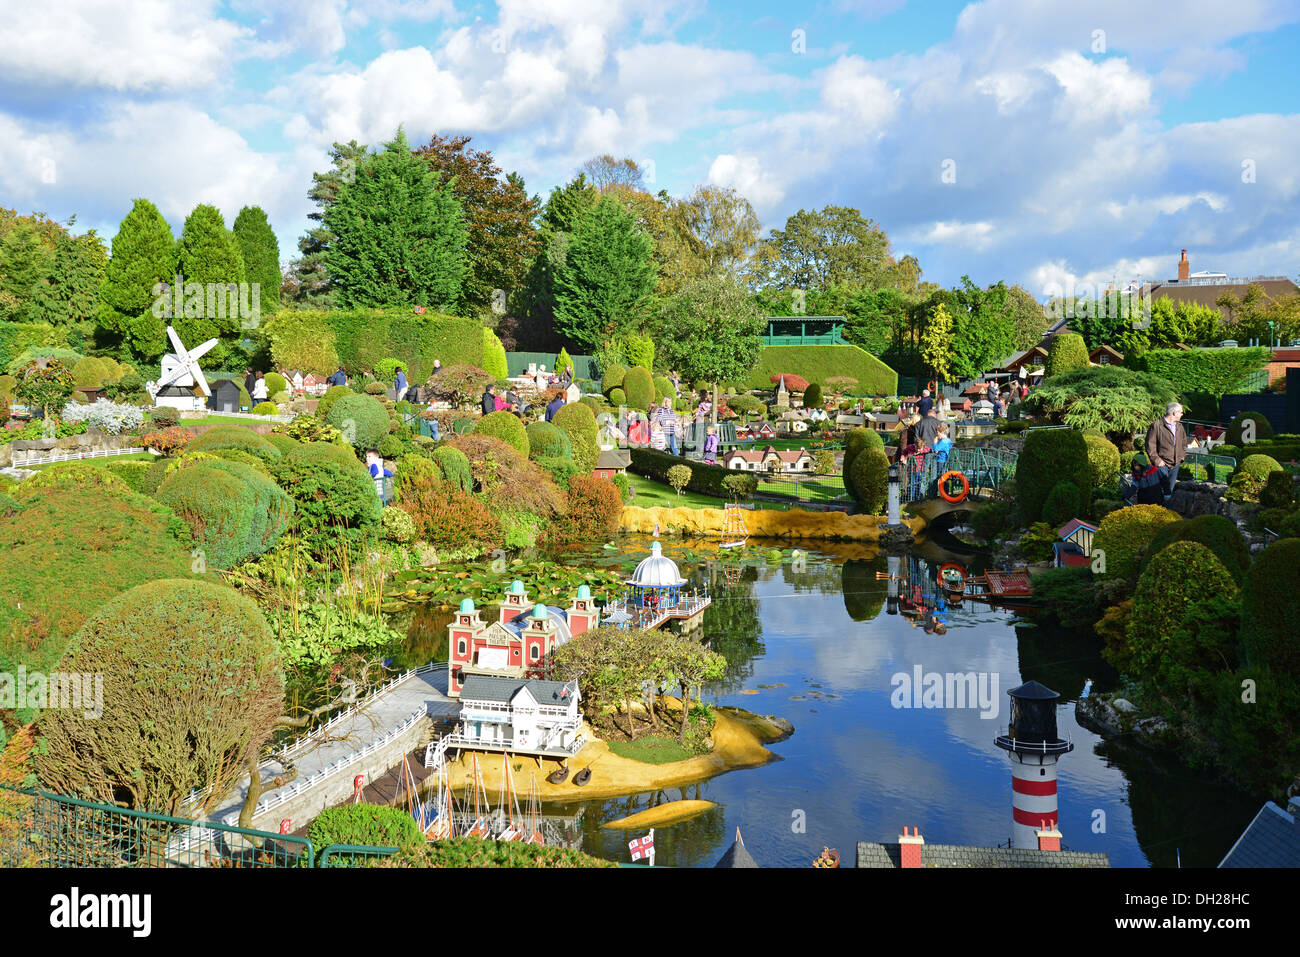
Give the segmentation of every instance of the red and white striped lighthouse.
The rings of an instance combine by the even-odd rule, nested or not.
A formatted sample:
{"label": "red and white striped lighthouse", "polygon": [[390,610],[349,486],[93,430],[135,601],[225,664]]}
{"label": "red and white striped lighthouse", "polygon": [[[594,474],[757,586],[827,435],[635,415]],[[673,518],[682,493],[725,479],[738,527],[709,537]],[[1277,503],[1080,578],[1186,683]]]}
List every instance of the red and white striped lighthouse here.
{"label": "red and white striped lighthouse", "polygon": [[1008,692],[1011,699],[1011,715],[1007,734],[995,739],[996,746],[1007,751],[1012,765],[1013,809],[1013,847],[1035,849],[1040,847],[1040,831],[1056,832],[1058,820],[1058,810],[1056,766],[1059,756],[1073,750],[1073,743],[1058,738],[1056,722],[1056,704],[1059,694],[1032,680]]}

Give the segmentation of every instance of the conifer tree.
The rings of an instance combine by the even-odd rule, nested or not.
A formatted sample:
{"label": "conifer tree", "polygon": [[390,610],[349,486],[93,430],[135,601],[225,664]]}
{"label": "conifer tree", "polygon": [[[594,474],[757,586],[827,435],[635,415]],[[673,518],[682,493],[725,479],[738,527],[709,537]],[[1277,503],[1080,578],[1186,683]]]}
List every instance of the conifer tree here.
{"label": "conifer tree", "polygon": [[246,282],[246,271],[241,252],[233,234],[226,227],[221,212],[211,205],[201,204],[194,209],[186,221],[177,248],[177,273],[184,284],[184,315],[172,314],[168,320],[185,344],[191,347],[214,337],[224,341],[209,354],[213,363],[221,363],[240,331],[241,319],[237,308],[232,309],[230,304],[239,302],[239,284]]}
{"label": "conifer tree", "polygon": [[449,188],[424,160],[412,153],[401,127],[381,153],[369,155],[357,163],[355,181],[343,183],[334,204],[325,210],[322,223],[334,236],[321,259],[344,306],[421,306],[450,312],[460,306],[467,265],[467,232],[462,208]]}
{"label": "conifer tree", "polygon": [[43,284],[53,269],[53,255],[42,239],[35,225],[29,221],[19,223],[5,235],[0,243],[0,302],[4,303],[5,314],[0,318],[23,322],[32,322],[41,320],[41,301],[43,297]]}
{"label": "conifer tree", "polygon": [[42,320],[55,325],[63,325],[96,319],[99,307],[99,288],[103,280],[108,258],[102,239],[91,229],[86,235],[77,237],[66,234],[59,237],[55,247],[52,270],[46,282],[41,303]]}
{"label": "conifer tree", "polygon": [[269,316],[279,308],[279,292],[281,280],[278,242],[264,210],[256,206],[245,206],[236,217],[232,229],[244,261],[248,283],[258,283],[260,308],[263,314]]}
{"label": "conifer tree", "polygon": [[101,326],[119,336],[133,354],[152,360],[165,352],[165,321],[153,315],[151,308],[157,296],[154,290],[157,283],[172,283],[175,263],[175,242],[170,228],[155,205],[146,199],[136,199],[131,210],[122,221],[111,245],[111,254],[99,292],[99,318]]}
{"label": "conifer tree", "polygon": [[[324,253],[334,236],[323,224],[317,225],[309,230],[297,243],[301,257],[293,263],[286,285],[286,293],[297,306],[316,309],[333,307],[336,297],[335,290],[323,262]],[[323,173],[313,173],[313,185],[308,194],[310,199],[317,204],[318,209],[308,214],[315,223],[322,224],[325,213],[334,203],[343,184],[354,180],[357,163],[367,154],[367,147],[353,140],[346,144],[334,143],[330,154],[333,168]]]}

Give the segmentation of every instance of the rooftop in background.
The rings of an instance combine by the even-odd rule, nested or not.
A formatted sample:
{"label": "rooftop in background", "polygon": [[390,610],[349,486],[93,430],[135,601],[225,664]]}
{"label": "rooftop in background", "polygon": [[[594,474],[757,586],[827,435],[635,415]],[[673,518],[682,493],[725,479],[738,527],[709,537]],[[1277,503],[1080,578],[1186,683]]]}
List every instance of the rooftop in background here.
{"label": "rooftop in background", "polygon": [[[945,868],[1110,868],[1109,856],[1104,853],[1011,848],[1001,846],[985,847],[935,844],[925,843],[922,852],[922,867]],[[860,842],[857,846],[857,868],[901,868],[902,862],[899,843],[887,844]]]}
{"label": "rooftop in background", "polygon": [[1292,798],[1286,811],[1274,802],[1266,802],[1220,863],[1220,868],[1300,867],[1300,804],[1296,798]]}

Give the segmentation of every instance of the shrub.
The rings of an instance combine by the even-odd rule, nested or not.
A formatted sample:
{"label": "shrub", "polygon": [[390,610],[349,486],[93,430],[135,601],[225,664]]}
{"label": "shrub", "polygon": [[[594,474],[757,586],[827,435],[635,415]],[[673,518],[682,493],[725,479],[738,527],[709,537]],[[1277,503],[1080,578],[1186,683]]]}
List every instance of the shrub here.
{"label": "shrub", "polygon": [[489,414],[479,419],[473,429],[474,433],[498,438],[518,451],[525,456],[529,456],[530,444],[526,428],[519,418],[509,411],[501,410]]}
{"label": "shrub", "polygon": [[534,460],[539,468],[545,471],[557,487],[562,490],[567,490],[573,476],[582,474],[571,457],[572,456],[543,457]]}
{"label": "shrub", "polygon": [[853,459],[851,467],[844,474],[846,488],[858,504],[859,510],[867,514],[880,514],[884,509],[887,499],[889,460],[883,451],[876,449],[867,449]]}
{"label": "shrub", "polygon": [[484,550],[502,542],[504,535],[501,523],[480,499],[469,493],[452,488],[437,497],[422,500],[418,508],[407,504],[401,505],[411,517],[418,537],[432,545],[456,550],[475,549]]}
{"label": "shrub", "polygon": [[280,453],[275,446],[253,431],[242,426],[233,425],[215,427],[204,432],[187,445],[187,452],[212,451],[224,448],[240,449],[258,457],[269,463],[273,463],[280,458]]}
{"label": "shrub", "polygon": [[670,379],[663,376],[653,377],[654,399],[657,402],[665,397],[676,398],[678,397]]}
{"label": "shrub", "polygon": [[1075,333],[1062,333],[1053,337],[1046,364],[1046,372],[1048,376],[1060,375],[1077,369],[1089,367],[1088,351],[1083,337]]}
{"label": "shrub", "polygon": [[571,456],[571,447],[567,434],[550,423],[539,420],[528,425],[526,430],[530,457],[535,460],[546,458],[563,458]]}
{"label": "shrub", "polygon": [[882,438],[875,430],[862,427],[857,427],[850,430],[845,439],[845,450],[841,467],[843,473],[847,475],[853,460],[863,451],[867,449],[884,450],[884,443]]}
{"label": "shrub", "polygon": [[98,465],[123,481],[135,493],[152,496],[161,480],[160,474],[154,467],[157,463],[134,461],[118,461],[106,460]]}
{"label": "shrub", "polygon": [[[190,575],[192,538],[189,529],[168,507],[131,491],[122,479],[88,463],[70,463],[79,466],[68,481],[58,481],[31,492],[25,487],[59,468],[48,469],[7,492],[22,511],[0,519],[0,574],[5,598],[0,604],[0,673],[14,674],[18,664],[45,673],[58,669],[69,640],[89,615],[119,592],[155,578],[176,578]],[[102,477],[100,484],[87,483],[84,470],[92,470]],[[17,715],[21,724],[31,721],[35,712],[26,708]]]}
{"label": "shrub", "polygon": [[691,479],[691,470],[688,466],[682,465],[674,465],[668,469],[667,474],[668,482],[676,491],[679,497],[684,488],[688,485]]}
{"label": "shrub", "polygon": [[242,482],[251,494],[253,506],[249,531],[241,560],[258,556],[273,548],[292,522],[294,507],[292,499],[273,481],[260,461],[252,458],[247,462],[232,460],[226,456],[245,454],[230,450],[222,450],[218,459],[204,464],[210,468],[227,474]]}
{"label": "shrub", "polygon": [[274,396],[279,393],[288,391],[289,386],[288,381],[282,374],[275,372],[265,373],[264,378],[268,394]]}
{"label": "shrub", "polygon": [[1026,521],[1037,521],[1042,517],[1044,504],[1056,482],[1067,481],[1089,496],[1093,487],[1088,445],[1081,433],[1072,429],[1051,429],[1029,432],[1017,461],[1016,473],[1019,511]]}
{"label": "shrub", "polygon": [[1300,675],[1300,643],[1296,639],[1296,626],[1289,607],[1290,599],[1300,593],[1300,538],[1284,538],[1272,544],[1259,553],[1246,575],[1242,591],[1241,641],[1246,663],[1255,668],[1269,668],[1290,682]]}
{"label": "shrub", "polygon": [[348,449],[327,443],[306,443],[286,454],[273,468],[277,483],[294,499],[297,519],[296,528],[309,548],[319,554],[332,551],[337,543],[355,545],[377,534],[383,506],[368,470]]}
{"label": "shrub", "polygon": [[1223,660],[1199,661],[1195,649],[1179,646],[1172,640],[1182,625],[1192,603],[1216,596],[1236,599],[1238,586],[1228,571],[1207,547],[1198,542],[1185,540],[1172,543],[1154,555],[1141,573],[1134,597],[1133,614],[1128,625],[1129,657],[1133,673],[1144,676],[1157,674],[1176,664],[1222,666]]}
{"label": "shrub", "polygon": [[605,541],[617,534],[619,518],[623,504],[622,496],[614,483],[607,479],[583,475],[575,475],[570,479],[567,497],[567,507],[563,518],[555,523],[555,537],[560,540]]}
{"label": "shrub", "polygon": [[164,456],[173,455],[183,449],[195,438],[195,434],[190,430],[177,427],[172,427],[143,434],[139,440],[141,447],[153,449]]}
{"label": "shrub", "polygon": [[484,328],[482,332],[483,344],[483,358],[482,363],[484,371],[498,380],[505,380],[508,376],[508,367],[506,351],[503,344],[491,329]]}
{"label": "shrub", "polygon": [[553,365],[553,370],[557,375],[561,375],[566,369],[572,370],[574,367],[574,362],[568,353],[566,348],[562,347]]}
{"label": "shrub", "polygon": [[443,367],[439,372],[428,379],[426,386],[435,397],[453,402],[456,406],[467,406],[475,403],[487,387],[495,382],[496,378],[481,368],[472,365],[457,364]]}
{"label": "shrub", "polygon": [[1118,488],[1120,469],[1120,454],[1117,447],[1103,436],[1097,434],[1089,433],[1084,435],[1091,478],[1090,489],[1079,489],[1085,495],[1096,489],[1114,490]]}
{"label": "shrub", "polygon": [[757,491],[758,485],[758,478],[754,474],[734,473],[723,477],[720,484],[724,494],[736,502],[749,501]]}
{"label": "shrub", "polygon": [[332,405],[325,419],[326,423],[340,429],[346,441],[359,449],[375,449],[379,442],[389,431],[389,415],[382,402],[370,395],[350,395],[342,397]]}
{"label": "shrub", "polygon": [[1120,499],[1104,498],[1093,499],[1087,508],[1088,518],[1093,524],[1097,524],[1107,515],[1123,507],[1123,503]]}
{"label": "shrub", "polygon": [[[626,504],[630,497],[630,483],[625,473],[619,472],[614,475],[610,480],[618,491],[622,502]],[[564,487],[568,487],[567,480]]]}
{"label": "shrub", "polygon": [[635,366],[628,370],[621,385],[625,393],[628,407],[642,411],[650,411],[654,398],[654,389],[651,373],[643,367]]}
{"label": "shrub", "polygon": [[1012,526],[1012,505],[1004,501],[994,500],[981,505],[971,513],[969,523],[975,534],[985,541],[992,541]]}
{"label": "shrub", "polygon": [[163,429],[173,427],[179,425],[180,421],[179,410],[168,407],[158,407],[150,411],[149,415],[150,423],[156,428]]}
{"label": "shrub", "polygon": [[355,394],[352,389],[344,385],[335,385],[328,388],[318,402],[314,415],[324,421],[335,402],[344,397]]}
{"label": "shrub", "polygon": [[383,536],[385,540],[401,543],[408,543],[414,541],[416,537],[416,528],[414,522],[406,510],[399,507],[393,506],[385,506],[382,511],[382,522]]}
{"label": "shrub", "polygon": [[129,490],[122,480],[94,464],[84,461],[70,461],[51,465],[25,480],[13,490],[13,496],[20,501],[28,501],[49,490],[79,487],[103,490],[107,492],[124,492]]}
{"label": "shrub", "polygon": [[213,583],[171,579],[136,586],[103,606],[77,633],[70,669],[105,676],[102,715],[89,716],[80,709],[52,709],[43,714],[40,729],[47,747],[35,760],[43,784],[59,793],[84,795],[94,800],[175,816],[193,789],[209,789],[198,815],[219,807],[269,735],[282,709],[283,679],[281,661],[269,626],[256,604],[232,589]]}
{"label": "shrub", "polygon": [[1291,474],[1283,469],[1268,474],[1259,498],[1261,505],[1266,508],[1288,509],[1295,503],[1294,487],[1294,480]]}
{"label": "shrub", "polygon": [[411,849],[424,843],[424,837],[414,819],[404,808],[357,803],[324,809],[308,827],[307,835],[319,855],[330,845],[389,846]]}
{"label": "shrub", "polygon": [[85,357],[76,362],[71,371],[77,388],[86,389],[97,389],[102,387],[109,374],[100,360],[94,357]]}
{"label": "shrub", "polygon": [[275,415],[279,414],[279,410],[276,404],[270,400],[256,404],[251,411],[255,414],[262,415]]}
{"label": "shrub", "polygon": [[105,399],[100,399],[88,405],[79,405],[71,402],[64,408],[62,416],[66,422],[85,422],[88,428],[94,428],[111,435],[115,435],[138,428],[144,421],[144,413],[140,408],[130,405],[113,403]]}
{"label": "shrub", "polygon": [[277,432],[272,432],[261,437],[278,450],[282,456],[301,446],[301,442],[283,433]]}
{"label": "shrub", "polygon": [[1176,513],[1159,505],[1135,505],[1105,515],[1093,540],[1094,551],[1104,552],[1104,567],[1101,571],[1103,578],[1115,580],[1130,580],[1136,578],[1142,556],[1161,528],[1181,519]]}
{"label": "shrub", "polygon": [[810,383],[803,396],[803,405],[807,408],[816,408],[821,406],[823,401],[821,386],[815,383]]}
{"label": "shrub", "polygon": [[[1256,442],[1272,439],[1274,435],[1274,431],[1268,420],[1262,413],[1251,411],[1243,411],[1233,418],[1228,427],[1225,439],[1226,444],[1240,447]],[[1249,428],[1244,424],[1248,421],[1253,423],[1253,438]]]}
{"label": "shrub", "polygon": [[363,394],[378,397],[385,395],[387,390],[385,386],[382,382],[372,381],[366,383],[363,388]]}
{"label": "shrub", "polygon": [[1170,545],[1182,541],[1196,542],[1208,548],[1239,585],[1244,579],[1245,573],[1250,564],[1249,550],[1244,538],[1233,521],[1224,516],[1207,514],[1181,521],[1170,523],[1160,528],[1151,540],[1140,565],[1144,569],[1159,552]]}
{"label": "shrub", "polygon": [[459,449],[444,445],[433,450],[432,455],[433,460],[439,465],[445,481],[455,487],[467,492],[472,491],[474,480],[470,462],[467,456]]}
{"label": "shrub", "polygon": [[1071,482],[1062,481],[1054,485],[1043,506],[1042,516],[1044,521],[1055,527],[1059,527],[1070,520],[1081,516],[1083,504],[1079,489]]}
{"label": "shrub", "polygon": [[1282,466],[1274,459],[1269,456],[1260,454],[1251,454],[1242,459],[1232,476],[1229,489],[1225,496],[1234,500],[1256,502],[1264,488],[1270,474],[1282,471]]}
{"label": "shrub", "polygon": [[591,474],[599,456],[598,429],[594,415],[590,408],[580,403],[569,403],[559,409],[552,421],[555,426],[566,433],[571,445],[573,460],[582,474]]}
{"label": "shrub", "polygon": [[247,546],[251,535],[254,507],[252,491],[237,478],[213,467],[206,462],[174,471],[158,489],[157,498],[190,525],[196,541],[204,551],[207,564],[222,570],[230,568],[247,556]]}
{"label": "shrub", "polygon": [[625,392],[621,387],[617,387],[609,391],[609,398],[610,404],[616,407],[623,407],[627,405],[627,400]]}
{"label": "shrub", "polygon": [[527,844],[520,842],[486,841],[477,838],[462,837],[432,842],[406,849],[391,857],[374,859],[368,866],[383,868],[447,868],[451,869],[478,868],[605,868],[617,866],[610,862],[578,850],[552,845]]}

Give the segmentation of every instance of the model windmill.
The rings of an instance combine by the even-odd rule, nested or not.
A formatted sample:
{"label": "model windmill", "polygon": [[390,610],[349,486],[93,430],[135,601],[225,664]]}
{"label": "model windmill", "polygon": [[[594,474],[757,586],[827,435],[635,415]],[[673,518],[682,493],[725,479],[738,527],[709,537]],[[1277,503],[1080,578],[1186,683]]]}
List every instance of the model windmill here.
{"label": "model windmill", "polygon": [[150,383],[148,388],[157,406],[166,406],[183,410],[204,409],[211,390],[197,361],[219,343],[214,337],[191,350],[187,350],[174,329],[168,325],[166,333],[176,352],[163,355],[161,362],[161,376],[157,383]]}

